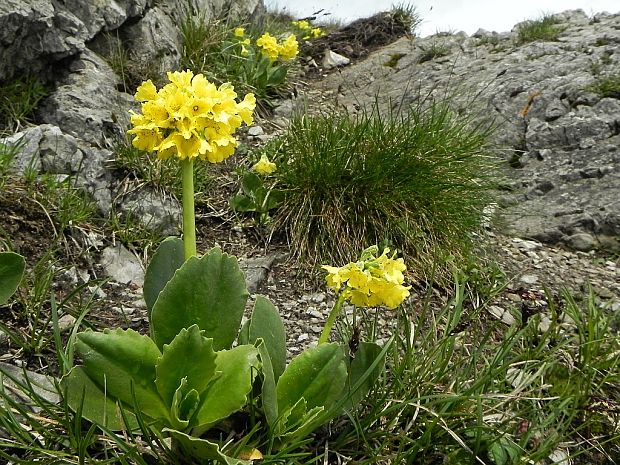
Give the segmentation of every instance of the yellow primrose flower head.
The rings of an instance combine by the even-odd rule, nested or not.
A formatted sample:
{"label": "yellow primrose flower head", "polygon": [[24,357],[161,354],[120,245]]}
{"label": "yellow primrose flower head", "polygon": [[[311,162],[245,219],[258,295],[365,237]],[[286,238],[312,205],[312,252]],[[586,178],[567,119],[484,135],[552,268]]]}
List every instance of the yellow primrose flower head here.
{"label": "yellow primrose flower head", "polygon": [[266,32],[256,41],[256,45],[261,48],[261,52],[266,56],[272,61],[274,61],[278,58],[280,47],[276,38],[272,36],[267,32]]}
{"label": "yellow primrose flower head", "polygon": [[256,104],[255,96],[249,92],[240,103],[235,100],[237,95],[230,84],[223,84],[218,88],[201,74],[194,75],[190,70],[179,72],[168,72],[170,82],[158,90],[150,80],[144,82],[139,86],[134,98],[141,103],[141,114],[132,112],[131,117],[132,128],[127,132],[135,136],[132,142],[134,147],[150,152],[157,152],[158,159],[166,159],[173,156],[183,159],[199,157],[213,163],[220,162],[234,153],[237,143],[233,134],[242,124],[251,125],[253,121],[252,114]]}
{"label": "yellow primrose flower head", "polygon": [[321,37],[325,35],[325,33],[322,29],[317,27],[318,28],[312,28],[310,32],[311,37],[313,38],[317,38]]}
{"label": "yellow primrose flower head", "polygon": [[308,30],[312,28],[312,27],[309,21],[305,20],[301,20],[299,21],[292,21],[291,24],[301,30]]}
{"label": "yellow primrose flower head", "polygon": [[321,267],[327,271],[326,281],[328,286],[338,292],[342,287],[345,298],[355,306],[364,307],[374,307],[383,305],[391,309],[398,307],[409,295],[410,286],[403,286],[406,267],[402,258],[395,258],[395,254],[389,256],[389,249],[385,248],[381,255],[377,258],[378,246],[373,246],[363,251],[358,262],[351,263],[339,268],[325,265]]}
{"label": "yellow primrose flower head", "polygon": [[298,55],[299,49],[299,45],[297,39],[295,35],[291,34],[290,36],[285,39],[279,47],[279,53],[282,58],[287,61],[292,59]]}
{"label": "yellow primrose flower head", "polygon": [[268,159],[267,155],[263,154],[260,159],[256,164],[252,166],[252,170],[261,175],[269,175],[276,171],[276,164],[272,162]]}
{"label": "yellow primrose flower head", "polygon": [[241,27],[238,27],[234,29],[234,36],[236,37],[243,38],[245,35],[245,28]]}

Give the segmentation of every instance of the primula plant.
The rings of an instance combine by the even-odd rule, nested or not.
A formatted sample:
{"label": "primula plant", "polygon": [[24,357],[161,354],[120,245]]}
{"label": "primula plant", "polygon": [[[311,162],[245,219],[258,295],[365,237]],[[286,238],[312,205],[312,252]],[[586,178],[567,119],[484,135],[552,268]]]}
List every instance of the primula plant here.
{"label": "primula plant", "polygon": [[269,211],[280,206],[284,198],[284,193],[280,190],[274,188],[275,181],[269,177],[277,170],[276,164],[270,161],[264,153],[258,162],[253,165],[251,171],[242,171],[241,175],[240,192],[230,199],[230,205],[232,209],[238,212],[250,212],[258,214],[258,223],[265,226],[270,220]]}
{"label": "primula plant", "polygon": [[[133,330],[109,329],[99,332],[89,330],[76,335],[75,350],[81,361],[62,380],[66,401],[74,411],[106,430],[142,431],[171,439],[174,460],[203,462],[209,460],[231,465],[251,463],[252,459],[290,448],[327,421],[355,408],[381,373],[388,346],[382,348],[372,342],[361,342],[354,357],[347,356],[344,345],[322,338],[318,346],[307,349],[287,364],[284,325],[274,305],[262,296],[256,296],[251,317],[242,325],[242,319],[249,294],[236,259],[215,248],[200,257],[196,253],[192,184],[192,162],[197,158],[216,163],[231,155],[236,145],[233,133],[242,123],[251,124],[255,98],[249,94],[239,103],[230,85],[215,86],[202,76],[187,72],[168,73],[171,83],[159,90],[148,80],[137,89],[136,99],[142,103],[142,114],[132,114],[134,146],[156,152],[160,158],[177,157],[182,164],[184,220],[183,241],[174,237],[164,240],[148,265],[145,277],[144,294],[151,331],[146,336]],[[367,260],[367,268],[383,267],[383,274],[371,274],[398,281],[402,268],[381,257]],[[267,174],[275,168],[266,159],[253,167],[259,173]],[[246,428],[235,428],[233,418],[242,418]],[[379,293],[392,304],[388,290]],[[373,283],[371,293],[379,292]]]}
{"label": "primula plant", "polygon": [[300,20],[296,21],[292,21],[291,24],[298,30],[298,34],[301,36],[301,40],[305,41],[318,38],[324,36],[325,32],[319,27],[315,27],[307,20]]}

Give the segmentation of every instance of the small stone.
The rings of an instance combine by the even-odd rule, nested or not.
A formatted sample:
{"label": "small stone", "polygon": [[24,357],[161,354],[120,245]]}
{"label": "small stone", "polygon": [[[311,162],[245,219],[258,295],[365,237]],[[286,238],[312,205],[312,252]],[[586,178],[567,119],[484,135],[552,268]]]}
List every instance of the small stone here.
{"label": "small stone", "polygon": [[547,332],[549,329],[551,325],[551,321],[548,315],[543,315],[539,323],[538,328],[539,332]]}
{"label": "small stone", "polygon": [[525,284],[532,285],[537,283],[539,279],[537,275],[529,274],[525,274],[527,275],[522,275],[519,279],[519,281]]}
{"label": "small stone", "polygon": [[312,310],[307,313],[311,316],[320,320],[323,319],[323,314],[320,312],[316,310]]}
{"label": "small stone", "polygon": [[566,246],[572,249],[579,251],[589,251],[594,249],[596,245],[596,242],[593,236],[587,233],[578,233],[568,237],[564,239]]}
{"label": "small stone", "polygon": [[350,59],[328,49],[325,52],[322,64],[325,69],[331,69],[347,65],[350,63]]}
{"label": "small stone", "polygon": [[65,314],[58,319],[58,324],[59,330],[61,333],[69,330],[72,329],[76,321],[76,318],[69,314]]}
{"label": "small stone", "polygon": [[506,310],[498,306],[491,305],[488,310],[495,317],[500,320],[507,325],[510,326],[514,325],[516,322],[515,318]]}
{"label": "small stone", "polygon": [[513,302],[521,302],[522,300],[522,298],[517,294],[511,293],[507,293],[506,296],[507,299]]}
{"label": "small stone", "polygon": [[305,334],[300,334],[297,339],[297,342],[303,342],[308,340],[309,339],[309,335],[304,333]]}
{"label": "small stone", "polygon": [[141,286],[144,282],[144,270],[137,257],[126,249],[121,243],[114,246],[107,247],[102,254],[102,264],[108,275],[120,283],[128,284],[132,282]]}
{"label": "small stone", "polygon": [[249,136],[256,137],[264,134],[264,131],[262,127],[257,125],[253,126],[252,126],[248,129],[247,133]]}

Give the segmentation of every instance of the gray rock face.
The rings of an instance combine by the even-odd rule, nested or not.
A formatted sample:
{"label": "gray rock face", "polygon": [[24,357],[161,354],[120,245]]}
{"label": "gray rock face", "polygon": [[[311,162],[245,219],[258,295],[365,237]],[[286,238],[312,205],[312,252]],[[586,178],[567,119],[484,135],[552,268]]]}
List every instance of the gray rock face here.
{"label": "gray rock face", "polygon": [[71,65],[69,74],[58,82],[57,88],[46,100],[38,112],[41,120],[58,126],[65,132],[98,147],[110,147],[124,135],[128,119],[128,110],[133,104],[132,97],[116,90],[120,81],[106,62],[99,56],[87,48]]}
{"label": "gray rock face", "polygon": [[26,170],[72,176],[76,185],[91,194],[102,214],[107,215],[113,208],[126,215],[130,214],[149,228],[165,234],[177,234],[180,221],[180,207],[176,201],[151,188],[145,187],[128,193],[110,169],[114,156],[111,150],[125,136],[129,121],[129,110],[138,108],[133,97],[121,91],[124,83],[103,57],[116,49],[122,49],[127,59],[140,69],[147,69],[155,75],[164,76],[166,71],[179,69],[182,44],[179,26],[188,12],[207,20],[228,10],[235,16],[245,17],[265,8],[261,0],[190,0],[166,0],[155,5],[153,0],[1,0],[0,5],[0,83],[22,76],[37,75],[49,84],[50,94],[37,109],[37,118],[45,124],[27,129],[4,139],[0,142],[20,147],[10,169],[23,174]]}
{"label": "gray rock face", "polygon": [[50,0],[4,0],[0,5],[0,81],[9,80],[20,75],[43,74],[45,78],[52,78],[49,74],[51,65],[61,59],[75,55],[85,49],[85,44],[101,31],[117,29],[128,19],[142,15],[150,0],[100,0],[96,1],[68,0],[61,3]]}
{"label": "gray rock face", "polygon": [[[619,247],[620,217],[620,100],[614,95],[606,97],[594,91],[592,86],[604,76],[620,76],[620,14],[599,14],[590,19],[582,10],[573,10],[557,15],[563,29],[557,42],[536,41],[517,45],[517,27],[510,33],[491,33],[482,30],[470,37],[464,34],[439,34],[426,38],[402,39],[374,53],[366,59],[329,76],[324,83],[326,91],[338,96],[338,103],[353,111],[358,104],[372,106],[378,94],[381,102],[392,102],[394,106],[416,102],[421,95],[440,100],[447,94],[458,111],[469,110],[493,117],[498,127],[493,141],[507,161],[506,168],[510,194],[503,199],[508,206],[504,212],[508,233],[583,250],[601,245]],[[426,60],[420,58],[433,46],[448,50],[447,55]],[[402,55],[395,67],[387,66],[391,56]]]}

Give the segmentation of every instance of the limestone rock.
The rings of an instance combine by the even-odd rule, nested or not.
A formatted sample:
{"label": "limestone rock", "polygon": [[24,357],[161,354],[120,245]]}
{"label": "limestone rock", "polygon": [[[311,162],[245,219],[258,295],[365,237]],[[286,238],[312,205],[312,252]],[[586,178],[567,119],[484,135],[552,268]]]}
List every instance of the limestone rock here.
{"label": "limestone rock", "polygon": [[41,120],[58,126],[66,133],[99,147],[110,147],[123,136],[127,127],[128,111],[134,104],[132,96],[116,91],[120,81],[106,62],[87,48],[71,65],[69,74],[59,82],[55,91],[47,98],[38,112]]}
{"label": "limestone rock", "polygon": [[142,287],[144,280],[144,270],[140,262],[135,255],[130,252],[120,243],[115,246],[111,246],[104,249],[102,254],[101,263],[107,275],[119,283],[127,284],[132,283]]}
{"label": "limestone rock", "polygon": [[117,205],[119,212],[126,217],[131,217],[135,220],[137,219],[140,223],[151,231],[165,235],[178,235],[181,222],[182,214],[181,209],[177,201],[164,193],[149,186],[140,186],[119,198]]}
{"label": "limestone rock", "polygon": [[327,70],[348,65],[350,63],[350,59],[344,56],[330,50],[326,50],[324,56],[322,63],[323,68],[327,69]]}
{"label": "limestone rock", "polygon": [[[618,72],[620,60],[616,45],[620,43],[619,14],[599,14],[593,21],[582,10],[572,10],[554,16],[560,21],[561,31],[557,42],[538,41],[516,44],[516,32],[495,34],[480,30],[470,37],[459,34],[446,34],[411,40],[405,37],[373,53],[365,59],[328,76],[323,82],[324,91],[338,96],[338,103],[354,114],[361,107],[371,108],[378,100],[386,112],[391,101],[400,105],[415,104],[421,95],[437,98],[448,95],[452,106],[460,113],[469,109],[474,115],[492,118],[498,126],[491,142],[501,149],[507,178],[511,180],[511,194],[503,197],[502,221],[508,234],[554,244],[584,246],[570,237],[580,234],[589,234],[596,242],[620,250],[620,242],[616,231],[620,231],[620,164],[617,159],[620,142],[620,101],[614,96],[599,95],[593,86],[602,78]],[[420,63],[417,57],[437,43],[446,48],[447,56]],[[401,56],[397,72],[383,65],[389,56]],[[518,162],[507,163],[517,155]]]}

